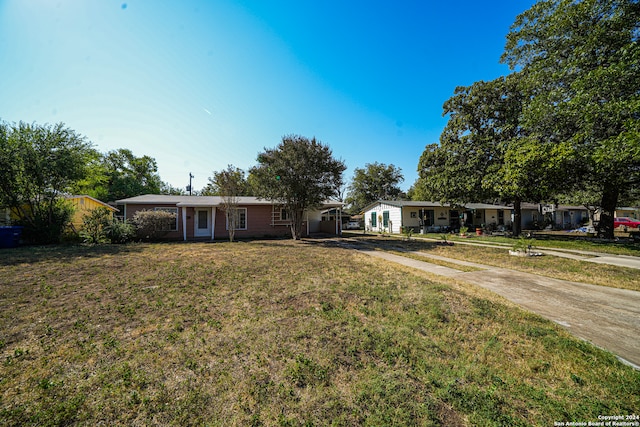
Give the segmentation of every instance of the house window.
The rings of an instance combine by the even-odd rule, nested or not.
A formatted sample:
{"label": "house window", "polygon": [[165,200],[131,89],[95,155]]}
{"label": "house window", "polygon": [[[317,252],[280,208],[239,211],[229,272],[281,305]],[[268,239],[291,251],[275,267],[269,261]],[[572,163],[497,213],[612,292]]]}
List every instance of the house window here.
{"label": "house window", "polygon": [[287,210],[285,208],[281,208],[280,213],[280,219],[284,221],[289,219],[288,217]]}
{"label": "house window", "polygon": [[176,231],[178,228],[178,208],[164,207],[157,207],[153,209],[156,211],[164,211],[173,214],[175,220],[171,223],[169,229],[167,230],[161,230],[164,231]]}
{"label": "house window", "polygon": [[[246,230],[247,228],[247,208],[237,208],[236,210],[237,214],[236,225],[235,230]],[[226,227],[227,231],[229,229],[228,218],[227,219]]]}
{"label": "house window", "polygon": [[410,212],[410,218],[414,219],[417,218],[417,212],[413,211],[414,212]]}
{"label": "house window", "polygon": [[383,227],[388,227],[389,223],[389,211],[383,211]]}
{"label": "house window", "polygon": [[377,221],[376,212],[372,212],[371,215],[371,227],[377,227]]}

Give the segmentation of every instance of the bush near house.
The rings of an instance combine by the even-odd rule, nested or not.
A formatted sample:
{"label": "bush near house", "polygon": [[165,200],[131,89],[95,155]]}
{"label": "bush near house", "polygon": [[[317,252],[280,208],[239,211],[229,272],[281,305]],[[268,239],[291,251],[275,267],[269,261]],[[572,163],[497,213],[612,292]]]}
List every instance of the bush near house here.
{"label": "bush near house", "polygon": [[172,227],[176,220],[176,214],[162,210],[142,210],[135,213],[133,221],[137,231],[137,236],[142,239],[151,240],[155,240],[164,236],[171,231]]}
{"label": "bush near house", "polygon": [[135,230],[132,225],[114,218],[112,213],[108,208],[100,207],[83,216],[83,227],[79,234],[85,243],[125,243],[131,240],[135,235]]}

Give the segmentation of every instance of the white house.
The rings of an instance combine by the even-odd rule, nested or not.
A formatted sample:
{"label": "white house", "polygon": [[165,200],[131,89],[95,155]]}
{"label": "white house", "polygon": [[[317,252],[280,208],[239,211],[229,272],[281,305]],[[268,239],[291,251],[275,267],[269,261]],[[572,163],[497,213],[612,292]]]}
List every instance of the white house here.
{"label": "white house", "polygon": [[448,204],[441,204],[437,202],[417,201],[377,201],[364,208],[364,214],[365,228],[372,231],[383,230],[393,233],[400,232],[400,227],[411,227],[415,232],[423,229],[428,232],[435,232],[458,229],[463,225],[476,228],[492,225],[496,227],[502,226],[510,227],[512,208],[507,206],[476,203],[471,203],[461,207],[452,207]]}

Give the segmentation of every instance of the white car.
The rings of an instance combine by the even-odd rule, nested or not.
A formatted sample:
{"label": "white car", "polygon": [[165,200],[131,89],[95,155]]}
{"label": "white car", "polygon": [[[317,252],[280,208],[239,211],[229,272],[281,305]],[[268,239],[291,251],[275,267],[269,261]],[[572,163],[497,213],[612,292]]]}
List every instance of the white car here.
{"label": "white car", "polygon": [[360,223],[356,221],[351,221],[347,223],[345,229],[356,229],[356,230],[361,228],[360,225]]}

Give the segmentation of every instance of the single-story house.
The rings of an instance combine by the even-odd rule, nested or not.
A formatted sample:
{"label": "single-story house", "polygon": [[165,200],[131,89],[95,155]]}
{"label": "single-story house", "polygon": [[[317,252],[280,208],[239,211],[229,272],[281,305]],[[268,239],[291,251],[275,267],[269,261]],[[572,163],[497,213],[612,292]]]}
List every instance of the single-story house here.
{"label": "single-story house", "polygon": [[640,220],[640,207],[618,207],[615,211],[615,217],[626,217],[638,220],[639,218]]}
{"label": "single-story house", "polygon": [[[437,232],[442,231],[457,230],[462,226],[473,228],[511,229],[514,218],[513,206],[478,203],[468,203],[463,206],[452,206],[438,202],[420,201],[377,201],[364,208],[364,219],[366,229],[374,231],[383,229],[392,233],[400,233],[400,227],[410,227],[415,231]],[[585,206],[548,205],[521,203],[521,225],[523,229],[541,228],[546,224],[545,219],[557,229],[575,229],[588,220],[588,210]]]}
{"label": "single-story house", "polygon": [[545,226],[551,225],[556,229],[576,229],[589,220],[589,214],[588,209],[584,206],[542,204],[522,203],[521,207],[522,219],[522,229],[528,229],[541,228]]}
{"label": "single-story house", "polygon": [[107,209],[113,213],[111,214],[118,212],[118,209],[108,204],[87,195],[69,195],[64,198],[74,206],[74,213],[71,222],[72,227],[76,230],[82,229],[84,221],[84,216],[88,214],[95,209],[102,207]]}
{"label": "single-story house", "polygon": [[[225,211],[223,209],[223,198],[219,196],[202,196],[160,195],[148,194],[116,201],[126,220],[131,220],[138,210],[164,210],[175,214],[175,222],[165,236],[167,239],[182,240],[211,240],[228,238],[228,230]],[[290,221],[284,206],[269,200],[243,196],[237,198],[239,221],[238,227],[235,231],[235,238],[253,238],[290,236]],[[333,208],[341,210],[344,204],[337,201],[327,200],[320,209],[306,212],[303,225],[304,237],[314,233],[341,234],[342,229],[339,221],[322,220],[322,211]]]}
{"label": "single-story house", "polygon": [[392,233],[400,232],[400,227],[411,227],[415,232],[423,229],[428,232],[434,232],[456,230],[463,226],[475,228],[492,225],[496,227],[510,227],[512,208],[508,206],[477,203],[469,203],[462,207],[453,207],[448,204],[442,204],[437,202],[419,201],[377,201],[364,208],[364,214],[365,228],[372,231],[384,229]]}

